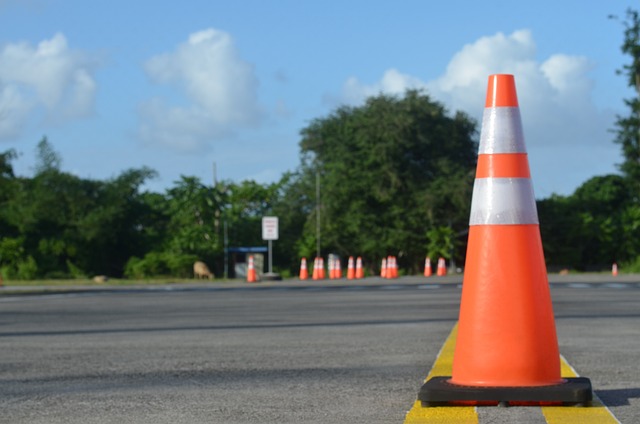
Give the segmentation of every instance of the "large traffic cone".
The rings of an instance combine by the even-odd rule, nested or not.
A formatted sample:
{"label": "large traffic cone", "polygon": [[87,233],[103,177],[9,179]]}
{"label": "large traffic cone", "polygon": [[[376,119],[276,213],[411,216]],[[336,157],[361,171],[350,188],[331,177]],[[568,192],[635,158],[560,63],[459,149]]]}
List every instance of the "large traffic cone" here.
{"label": "large traffic cone", "polygon": [[247,282],[257,282],[257,277],[255,268],[254,263],[254,258],[251,254],[248,259],[247,278]]}
{"label": "large traffic cone", "polygon": [[[614,262],[612,266],[612,276],[617,276],[618,274],[618,267],[617,263]],[[0,284],[1,286],[1,282],[0,280]]]}
{"label": "large traffic cone", "polygon": [[496,404],[542,404],[548,402],[562,404],[587,404],[592,398],[591,384],[588,378],[561,379],[559,353],[550,293],[542,247],[536,205],[531,181],[513,75],[491,75],[489,81],[479,148],[478,162],[471,206],[470,223],[456,345],[453,360],[452,377],[431,378],[421,389],[419,399],[425,404],[468,402]]}
{"label": "large traffic cone", "polygon": [[307,280],[309,276],[308,272],[307,265],[306,257],[302,257],[301,262],[299,275],[299,279],[302,280]]}
{"label": "large traffic cone", "polygon": [[424,276],[426,277],[430,277],[432,274],[432,270],[430,258],[427,256],[425,260],[424,271]]}
{"label": "large traffic cone", "polygon": [[436,271],[437,276],[444,276],[447,274],[446,263],[445,259],[441,257],[438,259],[437,268],[437,273]]}
{"label": "large traffic cone", "polygon": [[340,259],[337,257],[335,258],[334,269],[335,279],[341,279],[342,277],[342,272]]}
{"label": "large traffic cone", "polygon": [[359,255],[356,260],[356,264],[355,277],[356,279],[360,279],[364,278],[364,272],[363,268],[362,259]]}
{"label": "large traffic cone", "polygon": [[350,256],[348,260],[347,277],[347,279],[351,280],[355,278],[354,258],[352,257],[354,256]]}
{"label": "large traffic cone", "polygon": [[381,263],[381,271],[380,275],[382,278],[386,278],[387,272],[387,260],[386,258],[382,258]]}

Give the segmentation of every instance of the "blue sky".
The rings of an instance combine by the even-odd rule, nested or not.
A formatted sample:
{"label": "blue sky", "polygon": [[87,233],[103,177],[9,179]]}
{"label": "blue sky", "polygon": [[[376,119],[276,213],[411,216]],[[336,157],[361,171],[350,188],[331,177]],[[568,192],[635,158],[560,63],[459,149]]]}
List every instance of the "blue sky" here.
{"label": "blue sky", "polygon": [[13,164],[18,175],[32,175],[35,146],[45,134],[63,159],[62,169],[85,178],[110,179],[126,169],[147,166],[157,170],[160,176],[146,186],[153,191],[163,191],[182,175],[196,176],[210,185],[215,161],[218,179],[272,181],[299,165],[299,131],[313,119],[325,116],[342,104],[359,105],[370,94],[401,94],[408,88],[422,88],[451,111],[462,110],[479,120],[482,114],[488,74],[509,72],[515,75],[536,198],[569,193],[592,176],[614,173],[622,157],[611,132],[616,114],[627,115],[623,100],[635,94],[615,71],[630,60],[619,51],[623,38],[623,23],[607,18],[612,13],[624,19],[628,7],[639,8],[638,2],[614,0],[597,2],[544,0],[522,3],[498,0],[472,1],[449,0],[345,1],[262,0],[158,2],[154,1],[0,0],[0,152],[13,147],[21,154]]}

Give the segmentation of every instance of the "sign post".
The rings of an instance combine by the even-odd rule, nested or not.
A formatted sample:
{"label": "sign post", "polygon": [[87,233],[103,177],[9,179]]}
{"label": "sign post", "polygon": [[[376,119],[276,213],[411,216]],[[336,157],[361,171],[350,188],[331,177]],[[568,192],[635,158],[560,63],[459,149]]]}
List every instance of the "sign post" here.
{"label": "sign post", "polygon": [[268,241],[268,272],[271,276],[273,274],[272,269],[272,241],[277,240],[279,235],[278,230],[278,217],[272,217],[266,216],[262,218],[262,239]]}

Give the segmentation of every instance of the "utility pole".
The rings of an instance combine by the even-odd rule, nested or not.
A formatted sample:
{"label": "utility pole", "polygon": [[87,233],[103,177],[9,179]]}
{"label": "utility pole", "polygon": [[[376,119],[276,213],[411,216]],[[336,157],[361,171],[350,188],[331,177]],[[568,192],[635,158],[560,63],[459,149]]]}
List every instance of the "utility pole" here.
{"label": "utility pole", "polygon": [[321,257],[321,241],[320,208],[320,175],[318,170],[316,170],[316,230],[316,257]]}

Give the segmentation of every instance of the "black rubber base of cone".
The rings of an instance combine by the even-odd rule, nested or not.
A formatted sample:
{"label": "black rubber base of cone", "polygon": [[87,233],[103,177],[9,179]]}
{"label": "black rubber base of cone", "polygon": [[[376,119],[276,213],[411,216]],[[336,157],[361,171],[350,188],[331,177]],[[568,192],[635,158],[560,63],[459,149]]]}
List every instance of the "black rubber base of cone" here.
{"label": "black rubber base of cone", "polygon": [[503,406],[547,404],[576,405],[588,406],[592,400],[592,388],[590,380],[584,377],[568,378],[561,384],[546,386],[502,387],[465,386],[449,383],[450,377],[433,377],[424,384],[420,390],[418,397],[423,406],[444,406],[460,404],[473,403],[480,405],[499,405]]}

